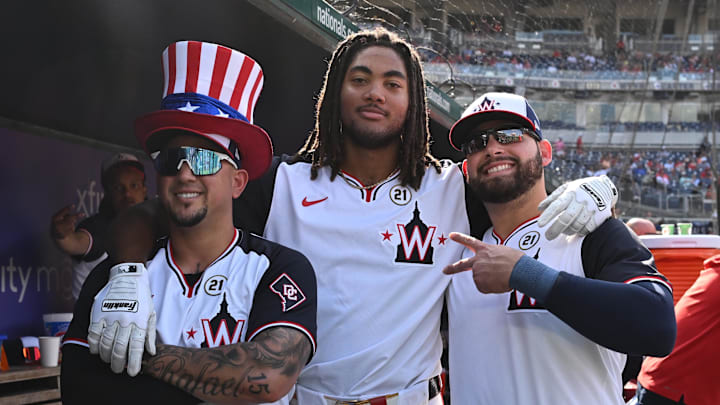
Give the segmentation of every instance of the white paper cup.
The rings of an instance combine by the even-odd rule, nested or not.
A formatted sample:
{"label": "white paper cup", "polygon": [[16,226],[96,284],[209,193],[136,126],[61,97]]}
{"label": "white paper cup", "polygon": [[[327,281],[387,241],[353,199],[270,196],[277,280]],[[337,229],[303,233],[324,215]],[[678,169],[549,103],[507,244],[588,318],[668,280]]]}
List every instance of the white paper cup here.
{"label": "white paper cup", "polygon": [[46,335],[51,336],[63,336],[65,333],[72,319],[73,315],[72,313],[49,313],[43,315],[43,321]]}
{"label": "white paper cup", "polygon": [[60,346],[61,337],[57,336],[39,336],[40,362],[43,367],[54,367],[58,365],[58,361]]}

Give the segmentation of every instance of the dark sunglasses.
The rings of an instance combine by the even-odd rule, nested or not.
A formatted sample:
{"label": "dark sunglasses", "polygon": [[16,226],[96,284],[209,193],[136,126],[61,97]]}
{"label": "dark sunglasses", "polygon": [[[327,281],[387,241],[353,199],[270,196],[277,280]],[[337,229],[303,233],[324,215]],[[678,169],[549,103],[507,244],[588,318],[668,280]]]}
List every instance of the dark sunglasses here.
{"label": "dark sunglasses", "polygon": [[514,128],[512,129],[494,130],[492,129],[474,132],[470,135],[471,137],[468,141],[462,144],[461,149],[466,155],[469,155],[481,151],[486,148],[491,136],[495,138],[497,142],[504,145],[520,142],[522,141],[524,135],[532,136],[535,140],[540,140],[535,132],[526,128]]}
{"label": "dark sunglasses", "polygon": [[227,155],[219,152],[195,147],[177,147],[175,148],[169,148],[154,152],[150,155],[153,161],[155,168],[160,175],[167,176],[174,176],[179,172],[182,166],[183,162],[186,162],[195,176],[203,176],[216,174],[221,169],[223,160],[228,161],[235,169],[239,169],[237,163]]}

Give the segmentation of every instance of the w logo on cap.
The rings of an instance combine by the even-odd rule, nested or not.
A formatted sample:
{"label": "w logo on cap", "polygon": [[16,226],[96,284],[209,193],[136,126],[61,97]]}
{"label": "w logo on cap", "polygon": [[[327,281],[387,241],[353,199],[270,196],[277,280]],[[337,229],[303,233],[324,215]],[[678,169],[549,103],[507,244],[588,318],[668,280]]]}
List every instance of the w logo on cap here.
{"label": "w logo on cap", "polygon": [[484,98],[476,107],[475,112],[478,112],[492,110],[495,108],[496,101],[488,98]]}

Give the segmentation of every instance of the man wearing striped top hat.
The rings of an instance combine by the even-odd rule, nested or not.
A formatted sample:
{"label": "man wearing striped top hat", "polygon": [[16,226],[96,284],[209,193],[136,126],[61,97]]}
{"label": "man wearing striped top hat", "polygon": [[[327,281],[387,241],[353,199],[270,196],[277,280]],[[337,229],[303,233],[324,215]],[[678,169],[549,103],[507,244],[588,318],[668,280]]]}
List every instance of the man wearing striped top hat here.
{"label": "man wearing striped top hat", "polygon": [[[299,373],[315,352],[316,308],[316,280],[309,261],[299,253],[233,226],[233,200],[242,194],[248,181],[260,177],[270,164],[273,146],[264,130],[252,124],[252,112],[262,85],[262,71],[257,63],[241,53],[218,45],[196,42],[179,42],[166,49],[165,60],[175,60],[177,50],[187,51],[182,60],[201,63],[198,76],[186,76],[182,85],[168,79],[161,109],[136,120],[135,136],[152,159],[157,175],[159,201],[169,220],[169,235],[159,240],[146,266],[142,262],[99,267],[90,276],[81,293],[63,348],[62,392],[64,403],[110,402],[123,404],[133,400],[145,403],[268,403],[287,404]],[[110,313],[123,321],[106,326],[118,340],[129,341],[131,354],[145,345],[149,355],[141,366],[138,355],[127,365],[127,374],[120,374],[126,365],[99,340],[91,318]],[[147,341],[140,328],[123,328],[136,314],[152,320]],[[197,57],[210,51],[217,56],[214,63]],[[111,362],[111,370],[99,360]],[[132,379],[142,368],[143,374]]]}
{"label": "man wearing striped top hat", "polygon": [[[274,159],[270,169],[261,179],[248,185],[253,191],[234,201],[235,224],[305,253],[318,274],[318,351],[300,375],[296,389],[297,403],[303,405],[374,404],[405,405],[442,404],[440,315],[449,278],[441,273],[442,266],[461,258],[462,247],[448,242],[449,232],[487,228],[487,217],[478,204],[467,203],[461,166],[437,160],[430,154],[427,107],[420,59],[411,45],[384,29],[357,33],[340,43],[332,57],[317,106],[316,128],[296,156]],[[574,187],[545,212],[550,234],[588,232],[609,216],[609,209],[598,214]],[[123,228],[128,237],[115,251],[116,259],[141,261],[151,245],[139,243],[157,233],[150,221],[135,221],[137,226],[127,226]],[[125,361],[126,343],[114,337],[112,328],[101,328],[118,320],[106,313],[96,318],[91,332],[109,349],[116,345],[120,364]],[[195,75],[196,64],[174,72],[176,80]],[[135,315],[134,324],[146,327],[147,321]]]}

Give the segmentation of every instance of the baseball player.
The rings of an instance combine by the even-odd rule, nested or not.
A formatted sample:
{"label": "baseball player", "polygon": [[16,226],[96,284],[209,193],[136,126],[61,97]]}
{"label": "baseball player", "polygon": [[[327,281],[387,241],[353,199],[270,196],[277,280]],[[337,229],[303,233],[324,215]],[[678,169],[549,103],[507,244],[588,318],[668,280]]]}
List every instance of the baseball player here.
{"label": "baseball player", "polygon": [[[550,143],[543,139],[538,118],[524,97],[506,93],[486,93],[471,104],[450,132],[451,143],[466,153],[468,179],[471,189],[486,207],[493,226],[478,239],[455,233],[450,238],[468,248],[467,257],[445,268],[445,273],[454,274],[449,293],[449,350],[451,398],[459,404],[623,404],[621,376],[626,353],[663,356],[671,351],[675,337],[675,323],[671,287],[655,267],[652,255],[622,222],[612,218],[586,236],[565,236],[549,241],[538,224],[538,204],[546,198],[543,167],[553,159]],[[585,184],[580,189],[597,200],[597,210],[611,210],[602,196],[611,190]]]}
{"label": "baseball player", "polygon": [[85,280],[93,268],[107,258],[106,247],[108,243],[107,239],[111,222],[118,214],[131,206],[146,200],[147,190],[145,183],[144,165],[134,155],[126,153],[117,153],[102,163],[101,170],[101,181],[105,194],[99,206],[99,212],[83,220],[76,226],[77,222],[84,214],[72,212],[74,206],[67,206],[52,215],[50,228],[53,240],[60,249],[72,257],[73,274],[72,279],[72,296],[76,301],[79,296],[80,290]]}
{"label": "baseball player", "polygon": [[[359,32],[340,43],[332,57],[318,104],[316,127],[302,149],[292,158],[276,158],[264,177],[248,185],[248,192],[235,202],[235,224],[305,253],[318,273],[318,351],[299,377],[296,391],[297,403],[322,405],[351,403],[408,405],[441,404],[440,381],[442,344],[439,329],[441,308],[449,279],[442,274],[441,267],[461,258],[462,247],[448,241],[449,232],[487,228],[487,218],[480,204],[468,204],[473,210],[467,212],[462,171],[459,165],[439,161],[430,155],[426,96],[419,57],[410,45],[385,30]],[[547,211],[546,223],[558,217],[548,230],[553,236],[563,232],[588,232],[608,216],[608,210],[600,212],[572,188]],[[113,324],[116,320],[106,315],[96,320],[98,324]],[[119,248],[131,247],[137,252],[137,243],[127,242]],[[119,250],[118,257],[126,260],[134,257]],[[148,322],[136,317],[135,324],[144,327]],[[108,334],[106,341],[113,347],[115,339]],[[148,233],[137,228],[130,234]],[[593,184],[600,179],[584,180]]]}
{"label": "baseball player", "polygon": [[[200,57],[205,51],[226,57],[216,59],[217,69],[209,68],[193,80],[167,87],[162,109],[136,120],[136,137],[152,159],[158,174],[158,197],[169,218],[169,236],[159,242],[146,270],[142,264],[119,264],[108,271],[95,270],[85,286],[64,342],[62,389],[64,403],[86,403],[102,392],[112,393],[111,403],[125,403],[130,399],[144,403],[194,403],[202,401],[218,403],[289,403],[289,393],[302,369],[316,349],[316,282],[312,266],[302,254],[232,226],[232,200],[241,195],[249,179],[258,178],[269,166],[273,148],[265,131],[252,124],[252,111],[256,98],[243,96],[244,104],[226,104],[212,97],[225,92],[242,95],[259,93],[262,83],[262,70],[253,60],[239,52],[213,44],[186,41],[171,45],[165,56],[182,47],[187,51],[169,61],[169,66],[210,63]],[[127,374],[113,374],[89,352],[86,337],[90,320],[100,312],[119,316],[139,313],[156,322],[157,346],[152,335],[146,350],[153,355],[145,360],[137,384]],[[99,343],[101,359],[111,362],[112,371],[122,372],[126,364],[115,361],[117,355]],[[229,81],[211,73],[215,70],[241,71],[245,68],[252,74]],[[130,329],[119,329],[117,340],[139,339]],[[128,374],[135,375],[140,370],[140,363],[129,363]],[[185,92],[195,84],[192,94]],[[133,289],[140,294],[127,294]]]}

